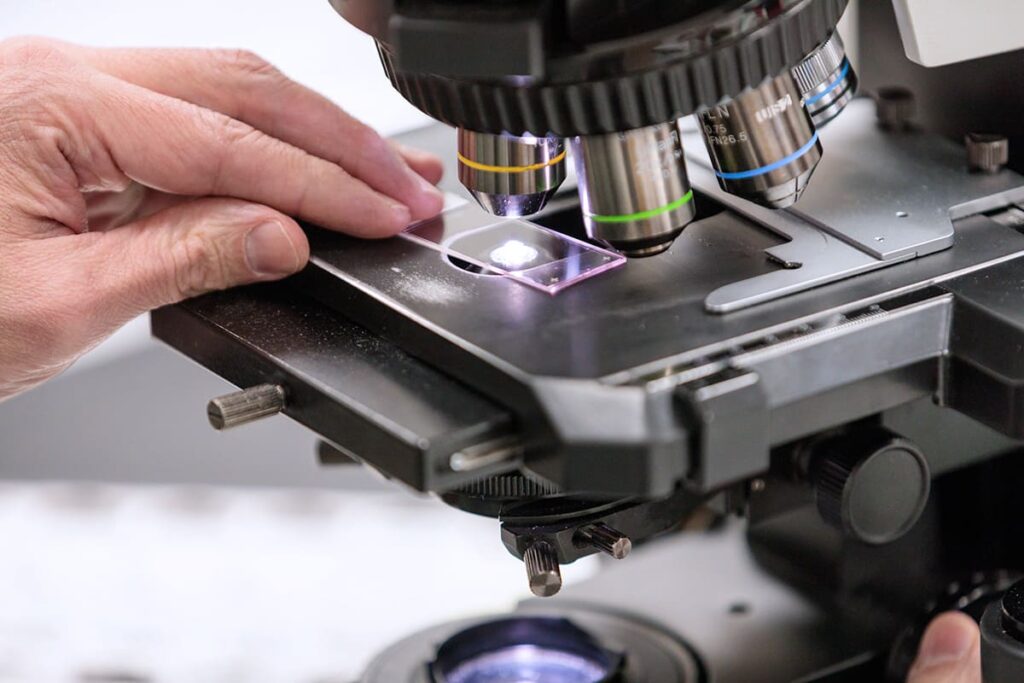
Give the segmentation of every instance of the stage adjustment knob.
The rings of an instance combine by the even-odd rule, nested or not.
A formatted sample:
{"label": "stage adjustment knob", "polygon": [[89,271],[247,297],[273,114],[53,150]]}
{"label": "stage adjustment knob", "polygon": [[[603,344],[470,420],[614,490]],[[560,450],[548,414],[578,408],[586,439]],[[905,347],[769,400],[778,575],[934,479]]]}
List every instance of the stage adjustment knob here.
{"label": "stage adjustment knob", "polygon": [[992,174],[997,173],[1002,170],[1009,162],[1010,147],[1008,138],[1002,135],[975,133],[969,133],[965,139],[965,143],[968,155],[968,165],[971,171]]}
{"label": "stage adjustment knob", "polygon": [[213,399],[208,403],[207,414],[211,426],[218,430],[229,429],[280,413],[284,410],[286,402],[286,393],[284,388],[278,385],[264,384]]}
{"label": "stage adjustment knob", "polygon": [[926,459],[918,448],[908,441],[881,427],[871,426],[830,438],[814,446],[810,468],[815,490],[818,510],[826,521],[840,529],[849,537],[871,545],[882,545],[899,539],[913,527],[924,510],[930,492],[930,474]]}
{"label": "stage adjustment knob", "polygon": [[524,559],[531,591],[538,597],[551,597],[558,593],[563,585],[557,553],[551,545],[544,541],[538,541],[529,547],[524,555]]}
{"label": "stage adjustment knob", "polygon": [[576,541],[581,545],[593,547],[618,560],[625,559],[632,550],[632,542],[627,536],[603,523],[596,523],[579,529],[576,533]]}

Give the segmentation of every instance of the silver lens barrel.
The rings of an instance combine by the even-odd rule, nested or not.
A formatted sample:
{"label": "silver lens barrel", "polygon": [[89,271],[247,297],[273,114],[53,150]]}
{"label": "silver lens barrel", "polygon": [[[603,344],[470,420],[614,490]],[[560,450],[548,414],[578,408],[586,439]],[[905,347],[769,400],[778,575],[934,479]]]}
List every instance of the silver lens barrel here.
{"label": "silver lens barrel", "polygon": [[801,92],[805,105],[815,125],[819,128],[825,125],[839,115],[856,95],[858,84],[857,76],[846,54],[845,47],[838,32],[834,32],[830,38],[804,61],[792,70],[792,74]]}
{"label": "silver lens barrel", "polygon": [[822,155],[822,148],[817,131],[806,109],[794,78],[788,73],[769,81],[700,116],[705,141],[721,187],[728,192],[774,209],[786,208],[796,203],[806,187]]}
{"label": "silver lens barrel", "polygon": [[499,216],[528,216],[540,211],[563,183],[566,175],[564,140],[557,138],[539,138],[481,133],[460,129],[458,135],[459,179],[486,211]]}
{"label": "silver lens barrel", "polygon": [[693,194],[687,175],[681,139],[676,124],[663,124],[619,133],[576,137],[571,142],[577,173],[585,226],[589,237],[632,257],[652,256],[668,249],[684,228],[695,216]]}

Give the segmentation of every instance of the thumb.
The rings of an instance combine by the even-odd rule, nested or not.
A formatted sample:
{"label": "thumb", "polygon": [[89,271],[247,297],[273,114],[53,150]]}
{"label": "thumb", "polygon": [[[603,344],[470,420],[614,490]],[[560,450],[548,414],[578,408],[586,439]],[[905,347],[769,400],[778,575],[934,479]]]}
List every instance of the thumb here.
{"label": "thumb", "polygon": [[925,633],[920,646],[918,657],[909,674],[908,683],[982,683],[980,648],[980,636],[978,627],[972,619],[963,613],[951,612],[940,616],[932,622]]}
{"label": "thumb", "polygon": [[169,208],[118,229],[103,233],[100,250],[107,255],[98,259],[107,265],[98,275],[99,292],[94,284],[93,293],[117,308],[124,306],[127,317],[208,292],[256,282],[276,280],[297,272],[308,261],[309,247],[305,234],[294,220],[268,207],[230,199],[202,199]]}

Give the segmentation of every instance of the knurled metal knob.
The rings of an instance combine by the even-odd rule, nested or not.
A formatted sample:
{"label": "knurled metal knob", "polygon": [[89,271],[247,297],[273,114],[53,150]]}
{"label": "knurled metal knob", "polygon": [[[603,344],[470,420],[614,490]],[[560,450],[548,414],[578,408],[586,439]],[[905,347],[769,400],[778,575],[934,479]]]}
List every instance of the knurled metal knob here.
{"label": "knurled metal knob", "polygon": [[282,386],[270,384],[264,384],[213,399],[208,403],[207,410],[208,419],[213,428],[219,430],[230,429],[266,417],[280,413],[286,406],[286,392]]}
{"label": "knurled metal knob", "polygon": [[966,136],[965,142],[968,156],[968,166],[973,171],[992,174],[1001,171],[1009,162],[1009,141],[1007,137],[1000,135],[977,133],[971,133]]}
{"label": "knurled metal knob", "polygon": [[550,597],[555,595],[561,590],[562,580],[557,553],[551,545],[544,541],[539,541],[530,546],[524,554],[524,561],[528,577],[531,592],[538,597]]}
{"label": "knurled metal knob", "polygon": [[579,529],[576,533],[577,542],[581,545],[588,545],[601,551],[617,560],[621,560],[628,556],[632,549],[632,542],[626,535],[602,523],[597,523]]}

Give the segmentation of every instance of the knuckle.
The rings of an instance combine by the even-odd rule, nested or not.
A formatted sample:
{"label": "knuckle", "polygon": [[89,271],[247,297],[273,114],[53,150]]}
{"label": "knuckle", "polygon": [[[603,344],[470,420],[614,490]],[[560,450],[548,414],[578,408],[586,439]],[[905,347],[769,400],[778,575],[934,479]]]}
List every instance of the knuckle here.
{"label": "knuckle", "polygon": [[25,127],[43,120],[51,121],[55,110],[64,111],[72,89],[66,88],[69,75],[74,72],[75,65],[69,56],[65,55],[60,43],[38,38],[16,38],[0,42],[0,83],[2,90],[0,101],[0,124],[9,135],[22,134]]}
{"label": "knuckle", "polygon": [[269,62],[254,52],[243,49],[233,49],[219,51],[220,62],[228,73],[245,77],[264,77],[269,76],[276,77],[282,74]]}
{"label": "knuckle", "polygon": [[386,141],[374,130],[364,124],[359,124],[353,133],[352,140],[359,150],[371,158],[379,158],[380,155],[393,153]]}
{"label": "knuckle", "polygon": [[216,151],[220,156],[225,156],[237,151],[235,146],[249,144],[262,139],[265,135],[247,123],[212,110],[196,108],[195,115],[198,119],[201,126],[207,130],[216,147]]}
{"label": "knuckle", "polygon": [[172,297],[177,300],[185,299],[228,286],[228,270],[225,257],[215,241],[201,229],[196,229],[174,242],[168,252],[171,270],[174,274]]}
{"label": "knuckle", "polygon": [[47,66],[60,66],[66,63],[69,59],[59,42],[45,38],[35,37],[15,37],[0,42],[0,62],[9,66],[27,68],[34,70]]}
{"label": "knuckle", "polygon": [[224,117],[220,119],[219,124],[221,139],[229,149],[237,145],[244,145],[261,141],[265,136],[264,134],[250,125],[236,119]]}
{"label": "knuckle", "polygon": [[197,108],[195,113],[200,127],[208,131],[203,137],[209,140],[211,144],[208,155],[204,159],[205,164],[204,169],[205,186],[211,188],[210,195],[231,194],[224,189],[230,175],[232,160],[239,156],[239,150],[264,143],[266,139],[265,135],[248,124],[213,111]]}

